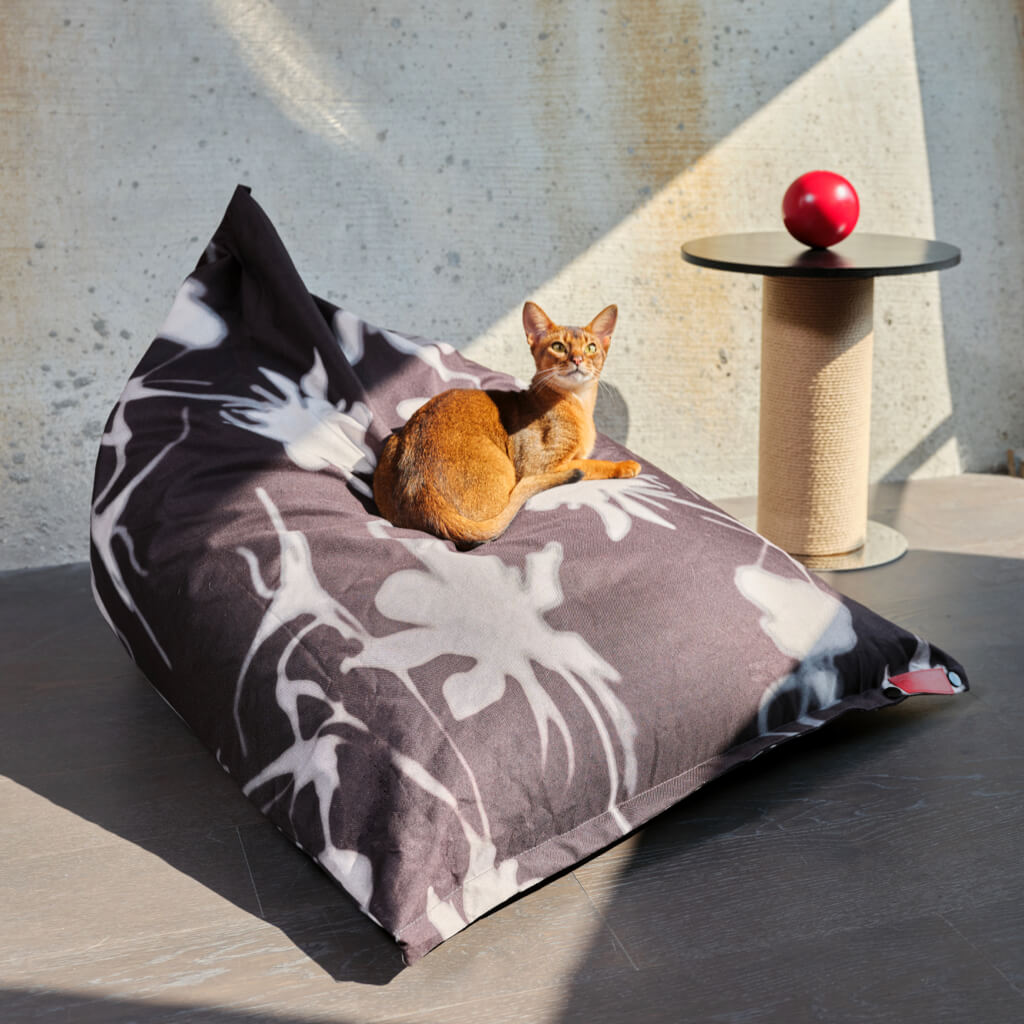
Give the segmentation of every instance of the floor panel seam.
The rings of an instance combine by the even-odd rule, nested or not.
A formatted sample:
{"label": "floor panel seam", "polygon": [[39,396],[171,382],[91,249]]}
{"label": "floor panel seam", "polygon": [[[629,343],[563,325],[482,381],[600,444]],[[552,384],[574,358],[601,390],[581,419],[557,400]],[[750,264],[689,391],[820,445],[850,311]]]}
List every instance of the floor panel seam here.
{"label": "floor panel seam", "polygon": [[944,912],[938,911],[936,915],[954,934],[964,942],[981,958],[986,962],[989,966],[1008,986],[1015,994],[1024,999],[1024,993],[1000,967],[994,963],[989,955],[966,935],[948,918]]}
{"label": "floor panel seam", "polygon": [[239,843],[243,859],[257,905],[258,914],[261,919],[266,920],[266,917],[256,882],[244,843],[240,828],[235,825],[234,830]]}
{"label": "floor panel seam", "polygon": [[582,883],[576,872],[572,872],[572,876],[584,894],[589,904],[597,915],[603,926],[607,929],[616,945],[625,957],[633,971],[639,972],[640,968],[633,959],[625,945],[619,937],[606,916],[599,907],[595,904],[586,888]]}

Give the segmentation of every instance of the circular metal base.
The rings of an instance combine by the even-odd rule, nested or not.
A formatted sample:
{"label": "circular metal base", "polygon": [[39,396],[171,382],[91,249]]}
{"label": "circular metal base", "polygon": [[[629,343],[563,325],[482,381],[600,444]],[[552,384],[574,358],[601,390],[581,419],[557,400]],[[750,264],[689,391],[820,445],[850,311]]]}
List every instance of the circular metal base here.
{"label": "circular metal base", "polygon": [[850,552],[833,555],[792,555],[807,567],[817,571],[846,571],[868,568],[895,561],[907,551],[908,545],[906,538],[896,530],[883,524],[869,520],[867,524],[865,544]]}

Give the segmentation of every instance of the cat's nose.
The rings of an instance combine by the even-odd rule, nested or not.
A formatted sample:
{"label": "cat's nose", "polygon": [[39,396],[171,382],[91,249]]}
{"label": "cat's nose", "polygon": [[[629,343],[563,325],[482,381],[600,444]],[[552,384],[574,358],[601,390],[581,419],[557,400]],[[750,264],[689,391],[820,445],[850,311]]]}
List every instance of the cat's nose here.
{"label": "cat's nose", "polygon": [[583,361],[583,357],[580,355],[572,355],[572,361],[576,366],[580,366]]}

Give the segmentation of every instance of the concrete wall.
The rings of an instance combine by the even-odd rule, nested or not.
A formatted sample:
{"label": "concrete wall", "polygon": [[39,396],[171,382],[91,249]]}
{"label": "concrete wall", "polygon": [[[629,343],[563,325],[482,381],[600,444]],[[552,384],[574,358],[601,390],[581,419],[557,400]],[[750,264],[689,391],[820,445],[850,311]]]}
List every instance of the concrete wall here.
{"label": "concrete wall", "polygon": [[434,4],[405,0],[335,3],[328,0],[4,1],[0,53],[0,340],[3,359],[0,422],[0,569],[85,558],[92,464],[105,416],[217,222],[236,182],[248,183],[279,229],[310,289],[383,325],[445,339],[477,358],[526,377],[531,368],[518,321],[523,299],[536,298],[556,320],[583,322],[613,300],[621,310],[600,417],[603,428],[711,497],[753,492],[756,485],[760,281],[683,265],[679,243],[702,234],[777,228],[782,191],[798,172],[822,166],[846,173],[861,193],[861,230],[939,237],[963,247],[963,266],[943,273],[878,281],[872,475],[893,478],[990,468],[1009,444],[1024,444],[1023,282],[1024,220],[1018,181],[1024,158],[1021,3],[946,3],[941,0],[649,0]]}

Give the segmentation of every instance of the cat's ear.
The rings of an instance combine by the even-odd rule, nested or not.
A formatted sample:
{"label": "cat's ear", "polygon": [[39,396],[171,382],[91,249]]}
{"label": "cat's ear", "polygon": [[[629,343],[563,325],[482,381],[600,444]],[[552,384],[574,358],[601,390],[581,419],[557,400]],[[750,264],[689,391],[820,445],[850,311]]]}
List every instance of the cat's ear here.
{"label": "cat's ear", "polygon": [[610,343],[611,337],[617,319],[617,306],[613,304],[603,309],[586,327],[587,331],[600,338],[606,351]]}
{"label": "cat's ear", "polygon": [[523,325],[528,339],[531,345],[555,326],[543,310],[535,303],[527,300],[523,309]]}

